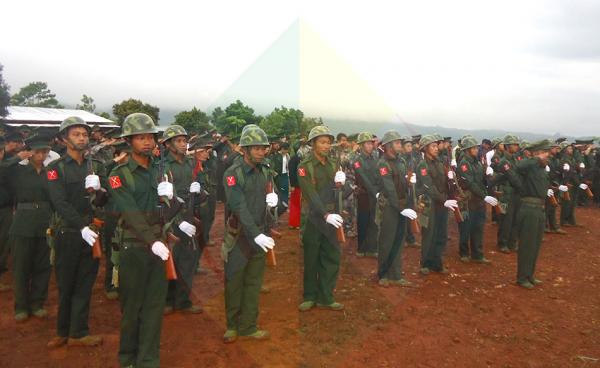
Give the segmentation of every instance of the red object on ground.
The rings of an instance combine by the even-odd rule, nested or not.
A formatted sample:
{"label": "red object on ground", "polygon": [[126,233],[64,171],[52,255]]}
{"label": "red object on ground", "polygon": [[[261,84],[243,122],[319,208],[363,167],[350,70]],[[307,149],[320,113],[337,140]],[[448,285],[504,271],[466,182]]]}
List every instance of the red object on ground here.
{"label": "red object on ground", "polygon": [[300,187],[294,187],[294,189],[292,190],[289,202],[289,227],[300,227],[301,211],[301,191]]}

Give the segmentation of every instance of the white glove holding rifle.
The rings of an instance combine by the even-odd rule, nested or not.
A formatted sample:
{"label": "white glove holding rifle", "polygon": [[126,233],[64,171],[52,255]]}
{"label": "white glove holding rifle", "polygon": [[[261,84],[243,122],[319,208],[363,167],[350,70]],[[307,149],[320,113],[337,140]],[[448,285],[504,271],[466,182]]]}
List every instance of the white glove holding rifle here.
{"label": "white glove holding rifle", "polygon": [[93,246],[95,242],[98,237],[98,234],[92,230],[87,226],[82,229],[81,230],[81,235],[84,240],[89,246]]}
{"label": "white glove holding rifle", "polygon": [[330,224],[336,228],[336,229],[341,227],[343,223],[343,217],[338,214],[328,214],[325,220],[329,224]]}
{"label": "white glove holding rifle", "polygon": [[254,238],[255,243],[266,253],[269,250],[274,248],[275,244],[274,240],[270,237],[267,236],[263,234],[259,234],[258,236]]}
{"label": "white glove holding rifle", "polygon": [[85,189],[92,189],[96,191],[100,190],[101,185],[100,184],[100,179],[98,175],[91,174],[91,175],[86,176],[85,181]]}
{"label": "white glove holding rifle", "polygon": [[152,244],[151,249],[151,251],[160,258],[164,261],[166,261],[169,257],[170,253],[169,249],[165,246],[165,244],[160,241],[156,241]]}
{"label": "white glove holding rifle", "polygon": [[484,199],[484,201],[494,207],[498,205],[498,200],[494,197],[490,196],[486,196]]}

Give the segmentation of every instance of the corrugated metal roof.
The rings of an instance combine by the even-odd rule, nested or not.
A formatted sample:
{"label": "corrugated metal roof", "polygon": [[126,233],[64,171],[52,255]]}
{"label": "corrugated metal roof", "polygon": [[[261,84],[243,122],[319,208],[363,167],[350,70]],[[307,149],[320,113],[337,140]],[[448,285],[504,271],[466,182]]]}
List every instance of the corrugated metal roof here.
{"label": "corrugated metal roof", "polygon": [[1,119],[7,123],[14,122],[53,122],[60,123],[65,119],[72,116],[76,116],[81,118],[89,124],[111,125],[115,122],[84,110],[66,109],[43,108],[39,107],[7,106],[8,115]]}

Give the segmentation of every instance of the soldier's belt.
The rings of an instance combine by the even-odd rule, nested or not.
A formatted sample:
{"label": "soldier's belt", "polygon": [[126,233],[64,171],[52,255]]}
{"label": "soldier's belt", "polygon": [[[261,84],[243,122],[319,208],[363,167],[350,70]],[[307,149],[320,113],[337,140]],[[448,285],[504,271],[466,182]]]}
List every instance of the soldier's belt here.
{"label": "soldier's belt", "polygon": [[534,197],[524,197],[521,199],[522,203],[528,204],[541,207],[544,207],[545,203],[545,199]]}
{"label": "soldier's belt", "polygon": [[38,202],[21,202],[17,203],[17,210],[26,210],[45,209],[50,209],[51,207],[50,202],[45,201],[42,201]]}

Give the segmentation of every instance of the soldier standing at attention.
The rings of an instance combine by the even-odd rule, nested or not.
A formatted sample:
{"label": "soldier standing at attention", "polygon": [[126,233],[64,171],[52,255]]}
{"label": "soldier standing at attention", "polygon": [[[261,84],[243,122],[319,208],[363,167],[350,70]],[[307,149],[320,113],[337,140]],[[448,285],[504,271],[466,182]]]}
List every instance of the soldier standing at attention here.
{"label": "soldier standing at attention", "polygon": [[[65,344],[74,345],[94,346],[102,343],[102,336],[89,335],[88,320],[92,288],[98,272],[99,260],[92,257],[92,247],[99,235],[89,227],[93,220],[93,206],[102,206],[107,198],[105,189],[106,179],[104,167],[100,161],[91,161],[92,173],[88,169],[88,163],[84,157],[84,153],[89,147],[89,138],[90,128],[80,117],[69,117],[60,124],[59,133],[67,148],[66,154],[48,166],[47,176],[50,195],[57,219],[53,226],[54,230],[56,262],[55,266],[59,297],[57,324],[57,336],[50,340],[47,347],[54,348]],[[94,201],[90,200],[91,192],[95,192]]]}
{"label": "soldier standing at attention", "polygon": [[270,335],[268,331],[258,329],[257,322],[259,311],[259,296],[262,286],[265,264],[265,254],[276,245],[270,234],[270,229],[267,223],[267,208],[275,208],[278,203],[278,196],[273,192],[267,193],[268,182],[273,183],[269,168],[263,164],[269,143],[266,133],[256,125],[245,127],[240,138],[240,146],[243,151],[243,156],[235,161],[225,172],[223,185],[225,189],[226,204],[230,212],[226,224],[222,253],[225,263],[225,299],[227,330],[223,338],[225,343],[235,342],[238,336],[258,340],[268,339]]}
{"label": "soldier standing at attention", "polygon": [[368,256],[373,257],[377,257],[378,247],[377,237],[378,233],[378,229],[375,223],[375,216],[377,200],[377,195],[379,191],[377,172],[377,161],[373,155],[375,147],[372,133],[364,132],[358,135],[357,143],[360,145],[360,150],[353,165],[355,173],[357,189],[356,188],[357,208],[357,237],[358,249],[356,253],[358,257]]}
{"label": "soldier standing at attention", "polygon": [[[199,249],[194,249],[192,238],[196,236],[196,230],[193,218],[188,218],[175,229],[175,234],[180,240],[173,246],[173,258],[177,271],[178,279],[170,282],[165,310],[165,314],[170,314],[175,309],[184,313],[197,314],[203,312],[201,307],[193,304],[190,297],[192,291],[193,279],[199,257]],[[186,157],[188,141],[188,135],[184,128],[178,125],[171,125],[163,133],[163,143],[168,150],[164,163],[166,172],[174,186],[175,194],[182,202],[186,208],[189,204],[189,197],[194,194],[198,198],[196,202],[200,201],[199,195],[202,188],[193,175],[194,167],[193,159]],[[193,211],[199,206],[195,205]]]}
{"label": "soldier standing at attention", "polygon": [[463,222],[459,224],[460,239],[459,242],[459,254],[462,262],[468,262],[471,260],[476,263],[487,264],[492,263],[483,255],[483,236],[486,214],[486,203],[492,206],[497,206],[498,202],[496,198],[488,195],[485,182],[486,173],[484,173],[483,165],[478,158],[479,147],[477,141],[472,137],[464,137],[461,142],[462,148],[464,153],[458,168],[459,174],[461,179],[460,183],[464,190],[467,201],[467,211]]}
{"label": "soldier standing at attention", "polygon": [[[405,162],[407,170],[414,172],[419,162],[420,158],[420,153],[418,152],[415,153],[415,148],[418,147],[418,143],[413,145],[413,138],[410,136],[402,136],[401,140],[402,144],[402,152],[400,156]],[[412,230],[411,226],[406,226],[406,247],[415,247],[417,248],[421,246]]]}
{"label": "soldier standing at attention", "polygon": [[346,178],[344,171],[338,171],[339,165],[330,157],[330,152],[333,136],[327,126],[316,126],[310,130],[308,140],[312,147],[312,151],[300,164],[298,168],[298,178],[303,197],[307,202],[307,219],[302,238],[304,257],[304,287],[303,300],[298,309],[303,312],[311,309],[316,306],[327,309],[339,311],[344,309],[343,304],[335,302],[333,294],[340,266],[340,245],[336,235],[336,230],[343,226],[343,219],[340,214],[341,210],[338,197],[342,188],[336,189],[336,184],[343,188]]}
{"label": "soldier standing at attention", "polygon": [[520,175],[522,180],[522,191],[521,208],[517,217],[517,221],[519,232],[519,241],[517,267],[517,284],[527,289],[531,289],[542,282],[533,277],[545,226],[545,211],[544,207],[546,197],[553,195],[545,168],[549,157],[550,143],[548,139],[530,144],[529,149],[533,157],[524,159],[517,163],[516,170]]}
{"label": "soldier standing at attention", "polygon": [[402,146],[401,137],[397,131],[389,131],[384,134],[381,143],[385,152],[377,163],[381,192],[377,199],[378,203],[379,238],[378,273],[379,285],[386,287],[390,285],[401,286],[409,286],[413,284],[402,277],[402,251],[407,225],[407,218],[414,221],[417,217],[416,212],[409,207],[408,203],[412,198],[408,198],[409,179],[412,184],[416,183],[416,178],[414,174],[407,180],[407,170],[404,160],[398,156]]}
{"label": "soldier standing at attention", "polygon": [[[553,188],[554,196],[558,198],[563,193],[568,191],[568,187],[561,182],[562,179],[561,174],[562,170],[559,159],[557,156],[560,149],[560,144],[555,142],[551,144],[549,154],[548,163],[546,171],[548,174],[551,186]],[[547,219],[545,232],[565,235],[568,233],[561,229],[557,222],[556,209],[550,202],[549,196],[546,200],[546,215]]]}
{"label": "soldier standing at attention", "polygon": [[421,273],[427,275],[430,271],[444,273],[448,273],[443,264],[443,255],[447,242],[448,210],[459,211],[457,200],[449,199],[449,194],[455,195],[458,193],[449,193],[448,179],[454,180],[454,171],[450,170],[445,174],[444,164],[438,158],[439,150],[435,138],[430,135],[424,135],[419,142],[425,158],[419,163],[416,171],[417,177],[417,193],[425,196],[424,201],[425,205],[421,219],[422,233],[421,264]]}
{"label": "soldier standing at attention", "polygon": [[[16,209],[9,233],[13,245],[12,249],[15,303],[15,321],[20,322],[27,320],[30,314],[38,318],[44,318],[48,315],[44,305],[47,298],[51,269],[48,244],[46,238],[46,233],[52,213],[45,168],[43,163],[47,156],[50,148],[49,144],[51,137],[35,136],[26,141],[28,151],[20,151],[12,158],[2,163],[0,170],[0,177],[11,195],[16,201]],[[18,163],[23,159],[29,159],[25,166]]]}
{"label": "soldier standing at attention", "polygon": [[[151,117],[142,113],[134,113],[125,118],[122,128],[122,135],[131,147],[130,160],[114,168],[109,177],[109,191],[121,216],[119,226],[122,232],[122,240],[119,258],[119,299],[122,311],[118,359],[122,367],[157,367],[161,364],[159,357],[161,328],[167,292],[167,282],[165,274],[165,261],[172,255],[165,243],[167,229],[162,228],[162,222],[167,224],[172,221],[179,207],[174,194],[173,184],[160,178],[159,162],[152,160],[152,152],[156,145],[156,138],[158,131]],[[160,213],[161,202],[160,197],[169,205],[163,204],[163,220]]]}
{"label": "soldier standing at attention", "polygon": [[586,189],[587,185],[584,183],[580,183],[580,179],[577,171],[578,169],[578,163],[577,163],[573,153],[573,144],[566,142],[562,142],[561,144],[560,169],[561,167],[562,184],[567,186],[570,197],[569,201],[565,200],[561,202],[560,226],[579,226],[576,221],[575,211],[578,200],[579,189]]}

